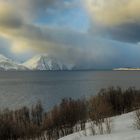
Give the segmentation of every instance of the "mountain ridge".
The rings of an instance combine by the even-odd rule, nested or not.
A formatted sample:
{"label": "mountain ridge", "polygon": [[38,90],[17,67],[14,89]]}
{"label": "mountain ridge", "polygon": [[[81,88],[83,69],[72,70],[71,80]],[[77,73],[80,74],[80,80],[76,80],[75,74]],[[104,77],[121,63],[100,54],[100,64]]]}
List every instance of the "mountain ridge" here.
{"label": "mountain ridge", "polygon": [[0,71],[6,71],[10,70],[12,71],[16,71],[20,70],[18,71],[31,70],[69,70],[67,66],[66,65],[55,58],[53,57],[49,57],[47,54],[37,55],[28,60],[23,63],[20,63],[22,64],[16,62],[11,59],[4,56],[5,55],[0,54]]}
{"label": "mountain ridge", "polygon": [[56,59],[52,57],[50,57],[46,54],[42,54],[44,55],[37,55],[23,63],[22,65],[26,67],[31,70],[68,70],[67,66],[61,62]]}
{"label": "mountain ridge", "polygon": [[1,54],[0,55],[0,68],[1,72],[3,69],[3,71],[14,70],[27,70],[27,68],[21,64],[17,63],[14,61],[8,58]]}

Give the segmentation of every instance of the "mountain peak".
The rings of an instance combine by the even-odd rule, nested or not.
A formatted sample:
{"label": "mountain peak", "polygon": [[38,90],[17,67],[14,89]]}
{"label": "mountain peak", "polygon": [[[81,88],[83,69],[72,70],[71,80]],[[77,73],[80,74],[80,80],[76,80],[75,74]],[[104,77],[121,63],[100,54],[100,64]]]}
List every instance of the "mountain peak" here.
{"label": "mountain peak", "polygon": [[9,60],[7,59],[11,60],[10,59],[1,54],[0,55],[0,60]]}
{"label": "mountain peak", "polygon": [[0,70],[5,70],[3,71],[12,70],[68,70],[68,67],[64,64],[55,58],[54,57],[50,57],[46,54],[37,55],[25,62],[23,64],[19,64],[1,54],[0,55]]}
{"label": "mountain peak", "polygon": [[27,68],[26,67],[19,64],[8,58],[1,54],[0,55],[0,70],[7,70],[5,71],[10,70],[26,70]]}
{"label": "mountain peak", "polygon": [[24,63],[22,64],[31,70],[66,70],[67,68],[64,64],[52,57],[50,57],[46,54],[40,54],[42,55],[37,55],[32,58]]}

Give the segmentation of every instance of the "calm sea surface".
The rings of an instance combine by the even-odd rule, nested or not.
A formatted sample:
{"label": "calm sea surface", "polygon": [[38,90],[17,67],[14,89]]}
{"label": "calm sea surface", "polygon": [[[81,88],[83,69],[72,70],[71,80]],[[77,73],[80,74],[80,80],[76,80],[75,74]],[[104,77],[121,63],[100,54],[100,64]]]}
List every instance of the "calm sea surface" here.
{"label": "calm sea surface", "polygon": [[70,97],[75,98],[86,97],[97,94],[100,89],[102,88],[106,88],[110,86],[120,86],[124,88],[126,88],[130,86],[134,86],[140,89],[140,71],[67,71],[43,72],[39,71],[37,72],[0,72],[0,108],[4,108],[9,107],[13,109],[20,107],[24,105],[29,105],[33,104],[38,100],[40,99],[44,105],[46,109],[48,109],[65,97]]}

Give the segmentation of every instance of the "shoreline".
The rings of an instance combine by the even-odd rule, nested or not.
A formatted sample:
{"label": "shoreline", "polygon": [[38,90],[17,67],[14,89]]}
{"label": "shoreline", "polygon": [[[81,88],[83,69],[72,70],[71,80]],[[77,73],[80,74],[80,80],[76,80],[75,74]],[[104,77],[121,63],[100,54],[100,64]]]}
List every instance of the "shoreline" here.
{"label": "shoreline", "polygon": [[114,69],[112,70],[114,71],[140,71],[140,68],[116,68]]}

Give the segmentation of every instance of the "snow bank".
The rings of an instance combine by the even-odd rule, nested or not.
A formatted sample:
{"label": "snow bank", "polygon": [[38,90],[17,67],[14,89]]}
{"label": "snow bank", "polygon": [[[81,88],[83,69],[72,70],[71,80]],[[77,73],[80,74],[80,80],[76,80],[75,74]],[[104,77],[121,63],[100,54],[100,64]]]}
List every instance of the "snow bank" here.
{"label": "snow bank", "polygon": [[140,140],[140,132],[139,130],[135,130],[133,125],[134,123],[134,114],[132,111],[131,113],[125,114],[118,116],[112,118],[112,133],[110,134],[98,135],[92,136],[90,132],[88,131],[90,131],[89,126],[86,131],[87,131],[86,134],[88,136],[85,136],[85,132],[84,131],[82,132],[76,133],[65,137],[60,139],[61,140]]}

